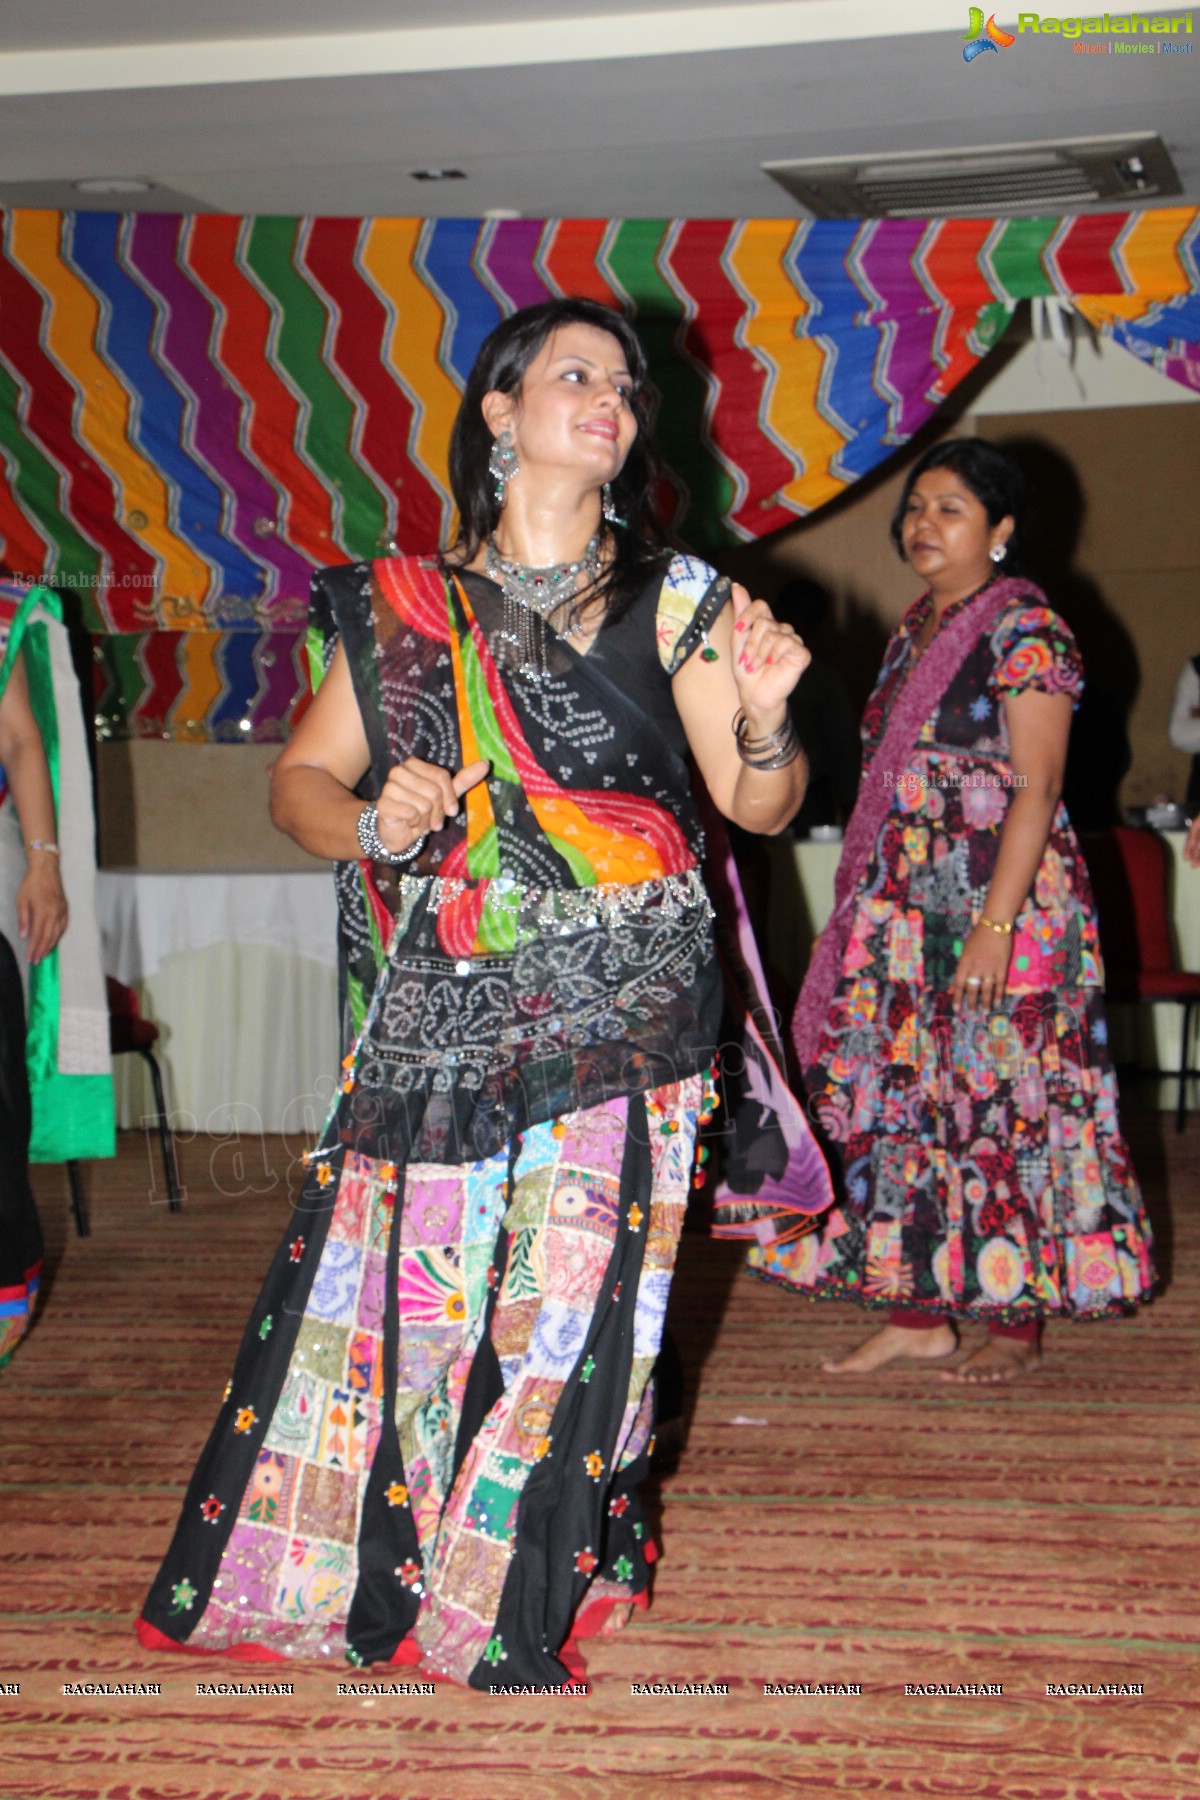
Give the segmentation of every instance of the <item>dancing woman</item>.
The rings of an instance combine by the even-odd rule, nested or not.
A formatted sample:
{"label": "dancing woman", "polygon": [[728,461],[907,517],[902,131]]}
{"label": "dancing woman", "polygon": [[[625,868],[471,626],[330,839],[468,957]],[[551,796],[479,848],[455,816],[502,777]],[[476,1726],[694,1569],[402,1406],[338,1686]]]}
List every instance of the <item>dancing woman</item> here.
{"label": "dancing woman", "polygon": [[688,752],[719,811],[752,831],[778,833],[802,801],[806,775],[786,705],[809,654],[764,604],[663,545],[650,504],[657,471],[647,429],[644,351],[621,317],[589,301],[565,300],[523,310],[499,326],[482,346],[452,435],[450,475],[462,531],[449,554],[327,570],[316,579],[315,610],[331,653],[314,703],[275,768],[273,816],[305,849],[341,863],[354,1047],[293,1221],[251,1317],[221,1415],[189,1489],[177,1535],[145,1609],[143,1640],[209,1650],[408,1661],[471,1685],[560,1683],[578,1664],[566,1641],[646,1597],[649,1544],[636,1494],[651,1434],[650,1386],[719,1024],[718,979]]}

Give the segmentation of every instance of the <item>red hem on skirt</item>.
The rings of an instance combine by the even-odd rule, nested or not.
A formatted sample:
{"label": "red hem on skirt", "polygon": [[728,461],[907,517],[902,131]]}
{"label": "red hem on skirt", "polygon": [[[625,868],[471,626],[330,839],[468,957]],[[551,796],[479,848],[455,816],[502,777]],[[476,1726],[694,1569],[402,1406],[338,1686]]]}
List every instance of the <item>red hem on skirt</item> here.
{"label": "red hem on skirt", "polygon": [[[220,1648],[194,1645],[170,1638],[139,1615],[136,1624],[136,1635],[143,1647],[150,1650],[178,1653],[199,1657],[223,1657],[238,1661],[285,1662],[294,1664],[297,1660],[267,1646],[245,1643]],[[403,1640],[385,1666],[417,1667],[421,1654],[414,1637],[410,1635]]]}

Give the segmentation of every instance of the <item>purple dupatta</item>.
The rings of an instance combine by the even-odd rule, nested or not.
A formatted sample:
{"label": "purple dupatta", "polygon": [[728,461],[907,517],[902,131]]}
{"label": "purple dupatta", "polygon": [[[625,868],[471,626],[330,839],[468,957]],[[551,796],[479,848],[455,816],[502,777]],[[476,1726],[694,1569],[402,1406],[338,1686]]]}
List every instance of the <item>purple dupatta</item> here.
{"label": "purple dupatta", "polygon": [[1005,607],[1017,598],[1042,607],[1049,604],[1040,587],[1017,576],[991,582],[967,602],[949,623],[938,630],[906,680],[892,706],[879,744],[862,778],[858,798],[850,820],[836,877],[833,912],[813,951],[792,1022],[793,1038],[801,1070],[807,1071],[815,1063],[819,1041],[839,979],[853,921],[857,893],[894,798],[896,779],[907,769],[915,753],[921,728],[950,686],[980,635],[992,627]]}

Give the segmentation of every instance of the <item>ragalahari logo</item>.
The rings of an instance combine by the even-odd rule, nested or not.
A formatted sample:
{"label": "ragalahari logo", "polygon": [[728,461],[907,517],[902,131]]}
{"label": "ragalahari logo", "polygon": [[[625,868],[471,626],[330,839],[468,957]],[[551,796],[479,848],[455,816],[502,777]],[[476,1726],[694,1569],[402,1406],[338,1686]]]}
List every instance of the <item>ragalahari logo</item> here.
{"label": "ragalahari logo", "polygon": [[978,6],[971,6],[969,16],[970,28],[964,39],[963,59],[968,64],[984,52],[1011,47],[1016,41],[1014,36],[1004,31],[996,25],[994,15],[988,16],[985,27],[983,9]]}

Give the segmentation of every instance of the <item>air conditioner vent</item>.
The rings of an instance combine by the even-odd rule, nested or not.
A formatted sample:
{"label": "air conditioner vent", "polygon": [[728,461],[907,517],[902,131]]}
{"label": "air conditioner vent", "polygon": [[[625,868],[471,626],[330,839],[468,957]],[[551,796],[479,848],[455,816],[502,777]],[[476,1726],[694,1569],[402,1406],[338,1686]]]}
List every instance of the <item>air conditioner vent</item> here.
{"label": "air conditioner vent", "polygon": [[814,216],[843,218],[921,217],[957,214],[1003,214],[1065,206],[1074,209],[1096,202],[1134,202],[1180,194],[1182,188],[1168,153],[1156,134],[1134,133],[1095,138],[962,149],[771,162],[761,166]]}

